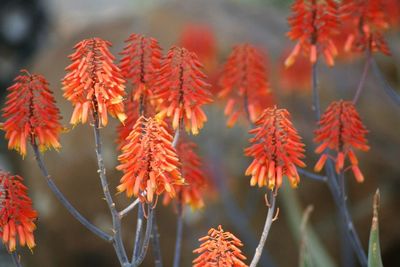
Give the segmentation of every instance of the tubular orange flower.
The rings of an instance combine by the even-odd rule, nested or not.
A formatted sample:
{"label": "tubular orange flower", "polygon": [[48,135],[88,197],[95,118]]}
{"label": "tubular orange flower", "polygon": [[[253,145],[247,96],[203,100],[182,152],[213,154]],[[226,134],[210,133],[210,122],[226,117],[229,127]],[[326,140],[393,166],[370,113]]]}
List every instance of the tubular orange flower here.
{"label": "tubular orange flower", "polygon": [[177,129],[180,122],[182,120],[187,131],[197,135],[207,118],[201,107],[203,105],[212,102],[211,94],[208,89],[209,84],[204,81],[206,77],[201,70],[202,66],[198,60],[196,55],[184,48],[172,47],[168,52],[162,63],[155,87],[155,97],[159,99],[160,103],[158,116],[161,118],[168,117],[172,117],[172,123],[173,129]]}
{"label": "tubular orange flower", "polygon": [[269,104],[269,91],[266,73],[265,59],[261,52],[250,44],[243,44],[235,46],[224,67],[224,70],[220,79],[220,85],[222,89],[217,96],[222,97],[227,97],[228,99],[227,104],[224,111],[225,115],[229,116],[227,124],[230,128],[234,125],[241,114],[249,113],[250,120],[254,122],[261,113],[263,108]]}
{"label": "tubular orange flower", "polygon": [[322,154],[315,167],[315,171],[320,171],[323,167],[329,155],[324,151],[328,148],[337,152],[336,160],[336,171],[339,172],[345,169],[345,160],[347,156],[350,161],[352,170],[358,182],[362,182],[364,178],[358,166],[358,161],[354,152],[354,149],[358,149],[362,151],[368,151],[369,149],[365,135],[368,132],[362,123],[359,115],[352,102],[340,100],[331,103],[322,116],[319,122],[319,127],[315,132],[315,136],[314,141],[321,144],[316,148],[315,153]]}
{"label": "tubular orange flower", "polygon": [[14,149],[24,156],[26,155],[27,140],[33,143],[37,143],[39,147],[42,151],[52,147],[56,149],[60,148],[59,137],[62,127],[59,121],[61,118],[59,111],[55,104],[55,100],[46,80],[43,76],[35,74],[30,74],[27,70],[22,70],[19,76],[16,77],[14,85],[8,88],[9,93],[4,107],[2,116],[5,120],[3,127],[5,133],[5,137],[9,140],[8,145],[8,149]]}
{"label": "tubular orange flower", "polygon": [[341,14],[344,21],[351,25],[350,28],[353,29],[347,38],[345,45],[345,51],[352,51],[361,52],[368,49],[372,52],[377,52],[379,51],[386,55],[390,55],[390,51],[382,33],[389,25],[387,17],[384,11],[384,4],[382,0],[343,0],[341,7]]}
{"label": "tubular orange flower", "polygon": [[27,193],[27,187],[23,185],[21,176],[16,175],[12,175],[3,171],[0,171],[0,235],[4,244],[6,244],[10,253],[16,249],[17,239],[20,246],[23,246],[27,245],[31,250],[35,245],[33,233],[36,227],[34,222],[37,218],[37,212],[32,207],[32,202]]}
{"label": "tubular orange flower", "polygon": [[[175,190],[178,195],[181,191],[182,199],[181,198],[182,203],[190,205],[193,208],[202,208],[204,204],[203,198],[204,190],[207,186],[207,180],[204,173],[202,169],[202,162],[200,158],[196,153],[195,150],[197,146],[194,142],[182,141],[178,143],[177,150],[177,154],[182,164],[182,174],[184,178],[188,185],[182,186],[175,186]],[[168,204],[171,200],[169,196],[165,194],[164,204]]]}
{"label": "tubular orange flower", "polygon": [[[155,80],[157,72],[160,66],[160,62],[162,54],[161,49],[157,40],[153,38],[138,34],[132,33],[126,41],[127,44],[122,53],[123,56],[120,62],[121,73],[125,79],[131,82],[134,87],[133,92],[133,100],[141,102],[142,108],[147,107],[146,103],[151,101],[153,97],[153,93],[151,87]],[[148,114],[140,114],[146,116]]]}
{"label": "tubular orange flower", "polygon": [[290,39],[297,42],[292,52],[286,60],[285,65],[288,67],[292,65],[301,51],[302,51],[308,55],[311,63],[315,63],[317,59],[318,53],[322,53],[328,66],[334,66],[334,58],[337,54],[337,50],[332,40],[333,35],[337,33],[339,28],[338,13],[338,8],[336,2],[333,0],[296,0],[292,6],[292,11],[293,13],[288,19],[291,30],[286,34]]}
{"label": "tubular orange flower", "polygon": [[106,126],[108,122],[108,112],[113,116],[118,118],[122,123],[126,117],[124,113],[123,97],[125,93],[124,81],[119,68],[113,63],[114,57],[109,50],[111,43],[99,38],[91,38],[82,41],[75,45],[75,52],[68,57],[74,62],[65,69],[69,72],[64,78],[63,83],[64,97],[73,103],[74,109],[70,122],[71,124],[86,123],[90,112],[99,116],[101,125]]}
{"label": "tubular orange flower", "polygon": [[138,197],[143,202],[147,201],[149,203],[153,202],[154,195],[158,196],[166,191],[172,199],[176,195],[174,185],[183,185],[184,181],[179,170],[180,163],[172,144],[173,138],[166,129],[166,123],[158,121],[152,118],[146,118],[141,116],[133,127],[122,149],[122,153],[118,158],[121,164],[116,168],[124,173],[117,188],[120,193],[125,191],[128,197],[134,196]]}
{"label": "tubular orange flower", "polygon": [[256,128],[249,131],[249,133],[256,135],[248,141],[254,144],[245,150],[245,155],[255,158],[247,169],[245,174],[252,176],[250,183],[254,187],[257,183],[259,187],[266,186],[271,189],[277,189],[281,186],[283,176],[286,175],[294,188],[300,181],[296,166],[305,167],[305,164],[299,159],[304,158],[304,145],[301,141],[301,137],[297,133],[290,120],[290,113],[285,109],[278,109],[276,106],[272,108],[267,108],[255,123]]}
{"label": "tubular orange flower", "polygon": [[242,242],[235,236],[229,232],[225,232],[222,228],[220,224],[217,229],[212,228],[208,231],[208,235],[199,239],[200,242],[203,242],[198,249],[194,250],[193,252],[201,255],[196,258],[193,262],[193,267],[223,266],[226,267],[244,267],[248,266],[243,262],[246,258],[242,253],[239,247],[243,246]]}

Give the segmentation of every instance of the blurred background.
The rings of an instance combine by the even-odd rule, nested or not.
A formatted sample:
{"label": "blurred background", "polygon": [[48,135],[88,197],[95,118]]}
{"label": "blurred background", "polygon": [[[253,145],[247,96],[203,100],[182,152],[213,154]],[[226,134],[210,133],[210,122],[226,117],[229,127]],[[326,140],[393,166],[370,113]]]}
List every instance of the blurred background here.
{"label": "blurred background", "polygon": [[[113,42],[113,55],[118,55],[130,33],[140,33],[157,38],[165,51],[172,45],[179,43],[185,31],[194,33],[188,38],[209,47],[209,53],[204,63],[213,84],[222,65],[233,45],[246,42],[254,44],[264,51],[268,59],[268,76],[275,101],[292,113],[294,124],[306,143],[308,169],[312,170],[317,158],[313,151],[312,132],[315,127],[311,105],[309,71],[300,68],[293,74],[284,74],[282,59],[294,45],[284,36],[288,29],[286,19],[290,11],[290,0],[146,0],[0,0],[0,89],[3,103],[5,91],[21,68],[44,75],[49,81],[63,116],[63,124],[71,130],[60,139],[63,147],[59,153],[52,151],[45,154],[47,165],[58,186],[76,207],[93,222],[106,230],[111,229],[111,220],[104,201],[97,173],[92,130],[88,125],[80,125],[72,129],[68,123],[73,108],[62,96],[61,85],[73,46],[82,39],[96,36]],[[221,225],[242,240],[244,254],[251,259],[260,236],[267,211],[264,200],[265,190],[249,187],[249,178],[243,174],[250,161],[242,152],[247,144],[249,125],[243,122],[231,129],[227,128],[223,113],[224,103],[218,100],[205,109],[210,119],[199,135],[191,139],[197,143],[211,184],[209,193],[205,198],[205,208],[198,210],[185,209],[184,236],[181,266],[190,266],[195,256],[191,251],[199,246],[197,239],[205,235],[209,228]],[[350,210],[364,248],[367,249],[372,212],[372,196],[377,188],[381,190],[380,233],[384,266],[400,266],[400,164],[400,108],[394,105],[370,71],[358,108],[364,123],[369,130],[368,139],[372,149],[367,153],[358,153],[365,180],[364,184],[357,184],[352,175],[348,175],[347,183]],[[30,150],[23,161],[16,152],[7,150],[7,144],[2,132],[0,162],[2,168],[23,176],[39,215],[35,234],[37,246],[31,254],[26,248],[21,250],[24,266],[119,266],[112,247],[87,231],[60,205],[47,187],[38,170]],[[341,233],[339,219],[327,184],[303,178],[297,190],[283,188],[278,195],[279,219],[273,225],[260,266],[298,266],[301,216],[307,205],[314,205],[309,224],[314,234],[309,248],[319,250],[325,266],[357,266],[346,238]],[[321,106],[324,110],[332,100],[352,98],[361,75],[364,58],[340,58],[333,69],[320,64],[319,76]],[[157,213],[164,266],[171,266],[175,239],[176,221],[176,210],[173,205],[166,207],[158,204]],[[393,88],[400,88],[400,38],[398,25],[386,34],[392,53],[392,57],[374,56]],[[115,168],[117,161],[115,120],[102,130],[106,165],[111,188],[115,188],[121,175]],[[124,219],[124,239],[129,252],[132,248],[136,211]],[[114,197],[120,210],[130,203],[122,193]],[[0,259],[0,266],[12,266],[3,248]],[[154,266],[150,247],[144,266]],[[400,13],[400,1],[396,9],[391,11]]]}

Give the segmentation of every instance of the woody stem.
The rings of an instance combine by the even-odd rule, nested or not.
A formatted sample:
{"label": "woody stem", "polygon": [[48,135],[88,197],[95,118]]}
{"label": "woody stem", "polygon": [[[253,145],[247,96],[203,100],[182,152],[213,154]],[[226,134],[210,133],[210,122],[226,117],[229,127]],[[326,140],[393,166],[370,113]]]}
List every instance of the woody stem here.
{"label": "woody stem", "polygon": [[179,196],[177,207],[178,214],[177,219],[177,228],[176,237],[175,250],[173,263],[173,267],[179,267],[180,262],[181,250],[182,241],[183,231],[183,207],[181,197],[182,199],[181,193]]}
{"label": "woody stem", "polygon": [[128,260],[125,249],[122,239],[121,228],[121,222],[118,211],[117,211],[110,192],[108,184],[102,151],[102,145],[99,127],[99,118],[97,112],[93,112],[94,124],[94,132],[96,148],[96,154],[98,165],[98,171],[104,195],[109,209],[112,216],[113,232],[114,232],[113,239],[113,245],[118,258],[120,262],[121,266],[125,266],[129,263]]}
{"label": "woody stem", "polygon": [[152,203],[148,204],[148,215],[146,229],[141,248],[137,258],[136,256],[130,266],[135,267],[139,266],[143,261],[146,255],[148,249],[149,243],[151,236],[153,225],[154,209],[153,211]]}
{"label": "woody stem", "polygon": [[22,267],[22,265],[20,261],[20,257],[16,251],[15,251],[10,254],[13,262],[16,267]]}
{"label": "woody stem", "polygon": [[52,178],[49,174],[41,155],[38,148],[37,144],[33,141],[32,146],[38,166],[47,183],[49,188],[60,202],[74,218],[80,222],[84,226],[93,233],[105,241],[110,242],[113,240],[112,236],[106,233],[91,223],[73,206],[59,189],[56,185]]}
{"label": "woody stem", "polygon": [[364,85],[368,72],[371,61],[371,54],[368,49],[366,53],[366,61],[365,63],[363,72],[356,92],[353,99],[353,103],[355,106],[358,101],[362,91],[363,91]]}
{"label": "woody stem", "polygon": [[153,227],[153,229],[151,237],[153,249],[154,257],[154,263],[155,267],[163,267],[162,258],[160,246],[159,235],[158,226],[156,222],[156,215],[154,210]]}
{"label": "woody stem", "polygon": [[268,193],[269,203],[270,201],[269,205],[266,219],[263,231],[258,245],[256,249],[255,253],[251,262],[250,267],[256,267],[261,257],[263,249],[265,245],[271,226],[272,225],[275,212],[275,209],[276,197],[273,191],[271,189]]}

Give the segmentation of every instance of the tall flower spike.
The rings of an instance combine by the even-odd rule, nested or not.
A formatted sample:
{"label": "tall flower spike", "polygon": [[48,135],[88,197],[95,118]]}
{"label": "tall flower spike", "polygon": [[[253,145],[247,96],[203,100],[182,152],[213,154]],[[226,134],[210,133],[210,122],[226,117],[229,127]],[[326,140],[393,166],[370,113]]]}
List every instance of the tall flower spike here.
{"label": "tall flower spike", "polygon": [[91,38],[82,41],[75,45],[75,52],[68,57],[74,62],[65,69],[69,72],[64,78],[63,83],[64,97],[73,103],[74,109],[70,122],[71,124],[86,123],[90,112],[98,114],[101,126],[106,126],[108,122],[108,113],[117,118],[122,122],[126,119],[124,112],[123,98],[125,94],[125,82],[122,77],[120,69],[113,63],[114,57],[109,50],[111,43],[99,38]]}
{"label": "tall flower spike", "polygon": [[126,144],[122,148],[122,153],[118,158],[121,164],[116,168],[124,173],[117,188],[120,193],[125,191],[128,197],[134,196],[138,197],[143,202],[153,203],[154,195],[158,196],[166,191],[172,199],[176,195],[174,185],[183,185],[184,181],[179,170],[180,165],[179,160],[172,145],[173,138],[166,129],[166,123],[158,121],[152,118],[146,118],[142,116],[137,121],[126,140]]}
{"label": "tall flower spike", "polygon": [[227,97],[228,99],[224,112],[228,117],[227,125],[231,127],[235,124],[240,115],[248,113],[252,122],[254,122],[262,112],[263,108],[268,105],[270,100],[269,95],[269,91],[266,73],[265,59],[261,52],[251,45],[247,44],[242,44],[234,47],[226,63],[221,77],[219,83],[222,89],[219,93],[217,97]]}
{"label": "tall flower spike", "polygon": [[384,10],[384,1],[380,0],[343,0],[341,6],[341,15],[343,20],[348,24],[350,29],[352,29],[347,38],[345,45],[345,51],[350,51],[361,52],[368,49],[372,52],[381,52],[386,55],[390,55],[390,50],[383,36],[383,31],[389,27],[388,17]]}
{"label": "tall flower spike", "polygon": [[5,136],[8,140],[8,148],[17,150],[21,155],[25,156],[26,152],[27,142],[36,143],[42,151],[52,147],[56,149],[60,148],[59,137],[62,127],[59,121],[61,118],[58,108],[56,106],[54,97],[48,86],[48,83],[42,75],[30,74],[27,70],[22,70],[19,76],[16,77],[14,85],[8,88],[8,94],[2,116],[5,120],[3,127],[5,132]]}
{"label": "tall flower spike", "polygon": [[193,267],[207,267],[211,266],[238,267],[244,267],[248,266],[243,262],[246,258],[242,253],[239,247],[243,246],[242,242],[235,236],[229,232],[225,232],[222,228],[220,224],[217,229],[212,228],[208,231],[208,235],[199,239],[202,243],[199,248],[193,251],[193,252],[197,254],[201,254],[193,262]]}
{"label": "tall flower spike", "polygon": [[182,120],[187,131],[197,135],[207,118],[201,106],[208,103],[212,102],[211,94],[208,89],[209,85],[204,81],[206,77],[201,70],[202,66],[198,60],[196,55],[184,48],[172,47],[168,52],[162,63],[155,87],[155,97],[159,99],[160,103],[158,116],[161,118],[168,117],[172,117],[172,125],[175,131]]}
{"label": "tall flower spike", "polygon": [[[123,77],[133,85],[133,100],[141,102],[141,106],[148,106],[144,103],[150,103],[153,98],[152,84],[153,84],[156,78],[156,73],[160,66],[160,62],[162,54],[161,49],[157,40],[153,38],[138,34],[132,33],[126,41],[127,44],[122,53],[123,56],[120,62],[120,66]],[[147,116],[147,114],[141,114]]]}
{"label": "tall flower spike", "polygon": [[3,171],[0,171],[0,235],[4,244],[5,244],[10,252],[14,251],[18,242],[21,247],[27,245],[31,250],[35,245],[33,233],[36,227],[34,222],[37,218],[37,212],[32,207],[32,202],[27,193],[27,187],[23,185],[21,176],[16,175],[12,175]]}
{"label": "tall flower spike", "polygon": [[277,189],[281,186],[283,176],[287,176],[293,187],[297,186],[300,179],[295,165],[305,168],[305,164],[300,160],[304,157],[304,146],[300,137],[290,121],[290,113],[285,109],[278,109],[276,106],[272,108],[267,108],[255,123],[255,128],[248,132],[255,135],[249,141],[254,144],[245,150],[245,154],[254,158],[251,164],[247,169],[245,174],[252,176],[250,183],[253,186],[258,185],[260,187],[266,186],[271,189]]}
{"label": "tall flower spike", "polygon": [[358,149],[362,151],[368,151],[369,149],[365,135],[368,132],[362,123],[359,115],[352,102],[340,100],[331,103],[322,116],[319,122],[319,127],[315,132],[315,136],[314,141],[321,144],[316,148],[315,153],[322,154],[315,167],[315,171],[319,171],[323,168],[328,157],[327,153],[325,150],[329,148],[337,153],[335,160],[336,164],[336,171],[339,172],[346,169],[345,166],[345,160],[347,156],[350,160],[351,168],[358,182],[363,182],[364,178],[358,166],[358,161],[353,149]]}
{"label": "tall flower spike", "polygon": [[286,67],[292,66],[298,55],[302,52],[308,55],[311,63],[315,63],[317,61],[318,53],[320,53],[324,56],[326,63],[330,66],[334,66],[334,58],[337,54],[337,50],[332,40],[333,35],[338,32],[340,24],[338,18],[338,8],[337,3],[333,0],[295,0],[292,9],[293,14],[288,19],[291,30],[286,34],[290,39],[298,42],[285,62]]}
{"label": "tall flower spike", "polygon": [[[202,169],[202,162],[200,158],[195,151],[198,146],[194,143],[186,141],[182,141],[178,143],[177,150],[177,154],[179,158],[182,165],[181,171],[184,178],[188,185],[182,186],[175,186],[175,190],[178,195],[181,191],[182,198],[182,202],[189,205],[193,208],[202,208],[204,205],[203,197],[204,191],[207,186],[207,180],[205,175]],[[168,204],[171,200],[169,196],[165,194],[164,204]]]}

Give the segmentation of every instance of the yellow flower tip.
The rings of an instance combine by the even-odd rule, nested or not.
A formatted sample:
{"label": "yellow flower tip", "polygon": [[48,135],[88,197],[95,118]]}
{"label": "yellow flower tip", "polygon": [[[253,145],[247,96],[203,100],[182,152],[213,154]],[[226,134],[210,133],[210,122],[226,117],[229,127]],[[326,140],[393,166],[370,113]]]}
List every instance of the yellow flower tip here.
{"label": "yellow flower tip", "polygon": [[294,64],[295,60],[295,59],[292,55],[290,56],[285,60],[284,64],[286,68],[288,68]]}
{"label": "yellow flower tip", "polygon": [[118,120],[124,125],[125,125],[124,122],[127,118],[127,115],[124,113],[118,113],[117,116]]}

